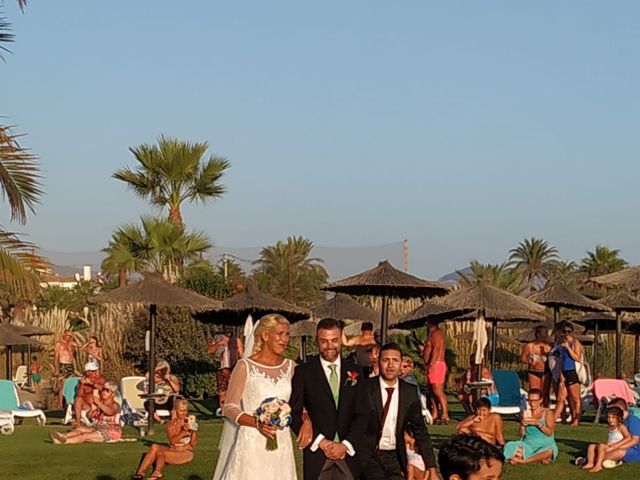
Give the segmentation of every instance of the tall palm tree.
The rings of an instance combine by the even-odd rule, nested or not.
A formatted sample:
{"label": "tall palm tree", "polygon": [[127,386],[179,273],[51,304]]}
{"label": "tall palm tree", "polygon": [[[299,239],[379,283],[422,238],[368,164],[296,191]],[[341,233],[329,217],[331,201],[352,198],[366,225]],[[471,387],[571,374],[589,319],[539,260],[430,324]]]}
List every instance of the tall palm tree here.
{"label": "tall palm tree", "polygon": [[203,232],[195,231],[187,231],[181,226],[169,220],[142,216],[140,226],[128,224],[121,227],[114,233],[109,244],[103,251],[108,254],[101,265],[105,272],[118,274],[120,285],[126,284],[127,273],[149,270],[160,272],[170,281],[174,282],[181,277],[186,268],[194,268],[206,251],[212,247],[212,243]]}
{"label": "tall palm tree", "polygon": [[126,167],[115,172],[113,177],[126,183],[139,197],[150,200],[151,204],[158,207],[168,207],[170,220],[178,224],[183,225],[181,206],[184,201],[205,203],[222,196],[226,191],[220,181],[225,171],[230,167],[230,163],[224,158],[212,155],[205,159],[206,152],[209,146],[207,142],[188,142],[161,135],[157,141],[157,145],[144,144],[130,148],[139,166],[134,170]]}
{"label": "tall palm tree", "polygon": [[519,271],[508,268],[507,262],[500,264],[483,264],[473,259],[470,263],[468,272],[457,271],[458,281],[461,286],[471,286],[483,280],[494,286],[508,291],[515,294],[521,294],[525,287],[522,277]]}
{"label": "tall palm tree", "polygon": [[[19,141],[20,136],[12,131],[10,126],[0,124],[0,189],[9,207],[11,221],[26,224],[28,213],[35,213],[35,208],[42,194],[40,172],[37,157],[22,146]],[[48,268],[50,263],[36,254],[34,245],[21,239],[14,233],[0,227],[0,280],[12,295],[23,295],[31,292],[37,281],[35,272]],[[4,44],[13,41],[13,36],[10,32],[11,26],[0,15],[0,60],[4,60],[2,53],[8,51]],[[18,0],[18,4],[23,10],[27,0]]]}
{"label": "tall palm tree", "polygon": [[286,242],[278,241],[275,245],[264,247],[261,251],[259,259],[254,262],[256,266],[253,272],[253,276],[259,286],[266,291],[291,303],[298,304],[310,304],[325,298],[320,288],[327,282],[328,274],[322,265],[322,260],[318,258],[311,258],[310,255],[313,248],[313,241],[300,237],[288,237]]}
{"label": "tall palm tree", "polygon": [[554,264],[558,259],[558,253],[556,248],[551,246],[547,242],[540,238],[536,238],[532,237],[521,242],[514,248],[509,251],[510,254],[508,262],[509,266],[517,270],[521,273],[526,284],[529,290],[536,290],[540,287],[540,283],[546,281]]}
{"label": "tall palm tree", "polygon": [[615,272],[623,269],[628,265],[627,261],[620,257],[620,249],[611,249],[605,246],[597,245],[594,251],[588,251],[586,255],[581,261],[580,266],[580,270],[589,277],[597,276]]}
{"label": "tall palm tree", "polygon": [[552,280],[559,281],[570,287],[578,288],[582,284],[584,277],[580,271],[575,261],[560,260],[555,262],[554,262],[549,272],[548,280]]}

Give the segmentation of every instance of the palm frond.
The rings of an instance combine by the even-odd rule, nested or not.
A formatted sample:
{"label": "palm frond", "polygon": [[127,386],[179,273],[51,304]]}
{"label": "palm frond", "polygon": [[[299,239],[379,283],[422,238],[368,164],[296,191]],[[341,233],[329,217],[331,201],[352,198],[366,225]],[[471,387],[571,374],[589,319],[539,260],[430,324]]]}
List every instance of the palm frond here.
{"label": "palm frond", "polygon": [[35,253],[35,246],[31,243],[20,239],[14,232],[10,232],[0,228],[0,282],[9,288],[9,290],[16,294],[21,295],[29,294],[34,292],[38,283],[37,272],[47,271],[52,266],[47,260]]}
{"label": "palm frond", "polygon": [[40,170],[37,157],[21,146],[18,141],[20,136],[12,132],[10,127],[0,125],[0,189],[2,189],[3,197],[7,199],[11,213],[11,219],[24,224],[27,218],[27,211],[34,212],[39,199],[42,194]]}

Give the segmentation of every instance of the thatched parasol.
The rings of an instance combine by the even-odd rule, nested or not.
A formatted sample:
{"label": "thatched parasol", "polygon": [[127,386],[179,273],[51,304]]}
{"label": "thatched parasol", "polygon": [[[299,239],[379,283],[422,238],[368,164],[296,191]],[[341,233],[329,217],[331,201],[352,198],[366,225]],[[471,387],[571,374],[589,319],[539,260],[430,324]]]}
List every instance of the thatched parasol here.
{"label": "thatched parasol", "polygon": [[601,303],[615,311],[616,319],[616,378],[620,378],[622,370],[621,366],[622,344],[621,340],[622,334],[622,323],[621,316],[622,312],[640,312],[640,301],[634,297],[627,291],[619,290],[601,299]]}
{"label": "thatched parasol", "polygon": [[634,336],[634,373],[638,371],[639,366],[640,348],[640,322],[635,321],[631,323],[627,323],[623,328],[625,334],[626,333]]}
{"label": "thatched parasol", "polygon": [[363,305],[348,295],[341,293],[336,293],[332,298],[323,302],[317,304],[311,307],[312,316],[317,320],[327,319],[326,318],[345,321],[350,320],[368,322],[375,324],[379,324],[379,314],[374,310]]}
{"label": "thatched parasol", "polygon": [[590,281],[605,286],[613,286],[625,288],[635,292],[640,290],[640,265],[621,270],[617,272],[590,278]]}
{"label": "thatched parasol", "polygon": [[376,267],[353,276],[340,280],[324,288],[330,291],[355,295],[369,295],[382,297],[381,325],[382,343],[387,341],[389,298],[406,298],[427,297],[445,294],[449,289],[448,287],[436,282],[424,280],[394,268],[387,260],[379,263]]}
{"label": "thatched parasol", "polygon": [[529,299],[542,305],[553,308],[553,316],[554,326],[557,322],[560,307],[562,307],[576,310],[593,312],[609,310],[607,307],[584,296],[570,289],[562,282],[557,281],[552,283],[539,292],[532,294]]}
{"label": "thatched parasol", "polygon": [[[616,317],[610,313],[602,312],[595,312],[584,315],[574,320],[574,323],[584,326],[588,331],[592,331],[597,339],[601,331],[616,331]],[[597,366],[598,350],[598,344],[593,345],[592,372],[595,374]],[[622,322],[622,326],[626,325],[626,322]]]}
{"label": "thatched parasol", "polygon": [[[101,303],[134,304],[142,304],[149,307],[150,316],[149,327],[149,392],[155,392],[155,385],[153,372],[155,368],[155,338],[157,307],[186,307],[198,312],[218,310],[221,306],[220,302],[187,289],[166,282],[160,273],[152,272],[145,272],[143,280],[126,285],[99,295],[94,299]],[[152,434],[154,430],[154,404],[152,400],[149,404],[149,433]]]}
{"label": "thatched parasol", "polygon": [[[510,336],[498,333],[496,336],[496,342],[511,345],[518,345],[519,341],[514,338]],[[473,340],[474,333],[473,331],[469,331],[458,335],[455,337],[460,340],[470,342]]]}
{"label": "thatched parasol", "polygon": [[[430,299],[424,301],[420,306],[399,319],[392,319],[389,323],[390,327],[410,329],[423,327],[427,321],[433,323],[437,323],[463,315],[467,312],[471,312],[471,309],[465,309],[453,311],[449,308],[437,303],[435,299]],[[468,320],[475,320],[475,314],[474,316]]]}
{"label": "thatched parasol", "polygon": [[[53,335],[54,332],[37,326],[31,325],[18,325],[5,322],[0,324],[0,326],[5,326],[15,333],[19,335],[27,337],[36,336],[44,336]],[[31,348],[32,344],[30,342],[27,346],[27,356],[29,362],[31,359]],[[27,375],[27,386],[31,388],[31,375]]]}
{"label": "thatched parasol", "polygon": [[291,322],[293,322],[309,318],[310,313],[307,309],[292,305],[282,300],[267,294],[261,291],[255,286],[253,282],[248,282],[246,286],[242,291],[231,297],[223,301],[219,309],[216,310],[214,315],[209,315],[203,320],[226,325],[243,325],[248,315],[258,318],[269,313],[277,313],[283,315]]}
{"label": "thatched parasol", "polygon": [[491,346],[491,368],[495,368],[495,349],[497,333],[497,323],[501,321],[505,322],[526,320],[536,322],[544,321],[546,317],[544,307],[529,300],[493,286],[482,280],[473,286],[451,292],[447,296],[436,299],[435,302],[453,312],[461,312],[476,311],[476,321],[487,318],[492,322]]}
{"label": "thatched parasol", "polygon": [[12,362],[12,347],[16,345],[40,345],[40,342],[19,334],[12,328],[13,326],[3,322],[0,326],[0,345],[5,346],[6,348],[6,377],[8,380],[12,380],[13,367]]}

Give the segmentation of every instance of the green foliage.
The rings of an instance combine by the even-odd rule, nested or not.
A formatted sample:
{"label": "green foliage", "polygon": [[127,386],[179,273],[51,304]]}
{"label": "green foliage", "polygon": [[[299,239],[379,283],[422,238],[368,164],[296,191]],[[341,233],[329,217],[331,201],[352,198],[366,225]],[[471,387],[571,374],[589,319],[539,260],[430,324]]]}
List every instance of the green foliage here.
{"label": "green foliage", "polygon": [[464,286],[470,286],[475,284],[482,280],[487,282],[495,287],[503,289],[515,294],[521,294],[525,287],[522,275],[519,270],[509,268],[507,262],[500,264],[482,264],[476,260],[472,260],[469,265],[470,273],[457,272],[460,284]]}
{"label": "green foliage", "polygon": [[608,274],[621,270],[628,265],[627,261],[620,257],[620,249],[612,249],[597,244],[594,251],[588,251],[585,257],[581,260],[580,267],[580,271],[590,277]]}
{"label": "green foliage", "polygon": [[[172,373],[180,377],[182,384],[182,392],[188,396],[195,397],[206,395],[211,396],[216,393],[215,382],[215,375],[219,363],[210,355],[206,353],[208,344],[207,329],[199,322],[193,318],[187,309],[175,308],[163,308],[158,310],[156,325],[156,359],[166,359],[171,366]],[[131,326],[125,333],[125,359],[140,365],[146,370],[147,355],[144,349],[145,333],[148,327],[149,317],[148,311],[141,310],[135,315]]]}
{"label": "green foliage", "polygon": [[59,309],[65,309],[79,314],[85,306],[89,305],[93,297],[96,293],[96,287],[90,282],[82,280],[72,288],[65,288],[58,286],[52,286],[41,289],[37,304],[38,308],[44,310],[50,310],[55,307]]}
{"label": "green foliage", "polygon": [[143,216],[140,226],[129,224],[122,226],[115,231],[107,247],[103,250],[107,255],[102,264],[102,268],[109,273],[134,272],[149,270],[163,273],[169,280],[174,281],[182,275],[185,269],[200,262],[200,256],[213,246],[205,233],[198,231],[187,231],[183,226],[165,219]]}
{"label": "green foliage", "polygon": [[328,279],[328,274],[322,265],[322,259],[309,257],[313,248],[313,242],[303,237],[288,237],[286,242],[278,241],[275,245],[264,247],[260,254],[260,259],[255,262],[256,267],[253,272],[253,277],[260,289],[291,303],[306,305],[316,303],[326,298],[321,289]]}
{"label": "green foliage", "polygon": [[134,171],[128,167],[114,172],[113,177],[126,183],[139,197],[150,200],[151,205],[169,208],[169,220],[182,225],[181,206],[184,201],[205,203],[222,196],[226,191],[220,181],[225,171],[230,167],[230,163],[224,158],[212,155],[207,158],[205,156],[209,146],[207,142],[188,142],[161,135],[157,140],[157,145],[144,144],[130,148],[138,164]]}
{"label": "green foliage", "polygon": [[524,281],[530,290],[537,290],[539,281],[548,279],[551,270],[555,261],[559,259],[557,249],[541,238],[536,238],[532,237],[521,242],[514,248],[509,251],[509,265],[521,273]]}
{"label": "green foliage", "polygon": [[210,263],[206,262],[201,268],[190,270],[180,281],[181,286],[195,291],[201,294],[217,299],[222,300],[231,296],[233,292],[224,278]]}

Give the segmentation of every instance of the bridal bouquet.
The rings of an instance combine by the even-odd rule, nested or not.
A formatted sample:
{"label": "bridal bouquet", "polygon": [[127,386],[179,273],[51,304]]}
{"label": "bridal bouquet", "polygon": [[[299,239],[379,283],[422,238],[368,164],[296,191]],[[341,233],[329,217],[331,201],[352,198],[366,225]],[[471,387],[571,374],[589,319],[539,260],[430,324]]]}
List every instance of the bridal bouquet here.
{"label": "bridal bouquet", "polygon": [[[290,426],[292,420],[291,415],[291,408],[288,403],[276,397],[271,397],[262,401],[255,413],[257,420],[261,423],[276,427],[281,430]],[[266,448],[267,452],[278,449],[277,438],[267,438]]]}

